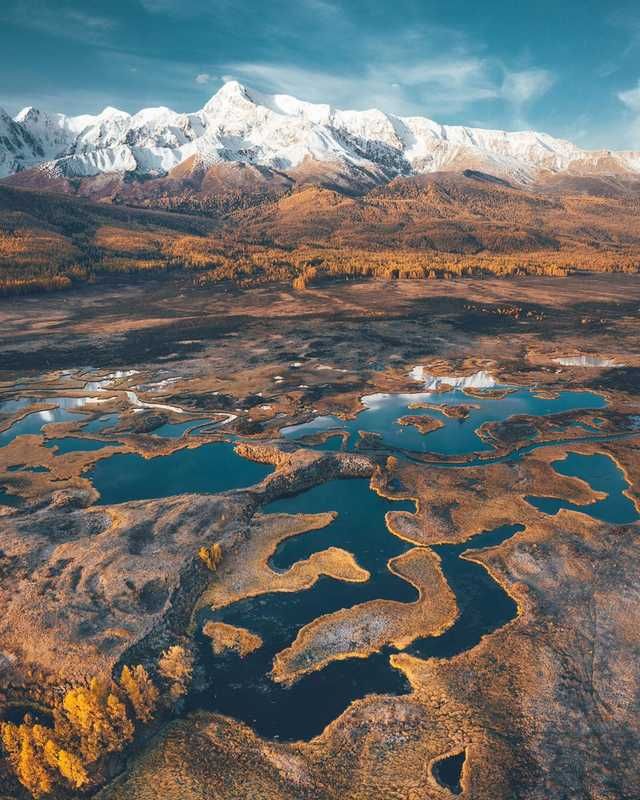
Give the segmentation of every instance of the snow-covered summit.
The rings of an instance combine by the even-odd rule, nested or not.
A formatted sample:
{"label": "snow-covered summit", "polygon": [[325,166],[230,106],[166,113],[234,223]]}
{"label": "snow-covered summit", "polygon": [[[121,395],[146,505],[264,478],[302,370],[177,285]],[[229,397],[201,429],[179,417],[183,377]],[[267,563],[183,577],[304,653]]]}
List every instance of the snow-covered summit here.
{"label": "snow-covered summit", "polygon": [[291,172],[308,160],[388,178],[444,170],[478,169],[524,184],[546,174],[568,172],[574,174],[615,174],[640,172],[640,152],[585,151],[569,142],[532,131],[511,132],[443,125],[423,117],[399,117],[379,110],[343,111],[326,104],[313,104],[285,94],[268,95],[246,87],[236,81],[227,81],[199,112],[179,113],[165,107],[147,108],[132,115],[108,106],[100,114],[69,117],[26,107],[13,119],[0,111],[0,177],[46,162],[48,168],[66,176],[88,176],[106,172],[125,172],[142,175],[163,175],[193,155],[202,163],[244,162]]}

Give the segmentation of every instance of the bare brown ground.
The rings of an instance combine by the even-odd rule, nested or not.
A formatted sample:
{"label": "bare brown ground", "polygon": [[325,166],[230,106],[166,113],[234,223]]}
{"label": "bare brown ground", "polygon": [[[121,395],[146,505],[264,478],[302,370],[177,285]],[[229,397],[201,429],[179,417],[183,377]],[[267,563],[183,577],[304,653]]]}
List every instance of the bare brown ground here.
{"label": "bare brown ground", "polygon": [[203,634],[211,639],[211,644],[212,650],[215,655],[220,655],[228,651],[236,651],[240,656],[244,657],[262,646],[262,639],[257,635],[250,632],[245,629],[219,622],[209,621],[203,626]]}
{"label": "bare brown ground", "polygon": [[427,416],[411,415],[407,415],[398,419],[398,423],[402,425],[411,426],[415,427],[420,433],[425,434],[438,429],[444,426],[444,424],[441,420]]}
{"label": "bare brown ground", "polygon": [[[581,480],[558,475],[549,464],[561,451],[550,452],[545,447],[520,462],[495,464],[476,468],[430,470],[414,465],[397,466],[392,473],[380,472],[374,476],[374,485],[381,493],[393,496],[410,496],[418,499],[416,514],[403,511],[387,511],[387,524],[392,532],[416,545],[463,542],[476,533],[514,522],[527,523],[539,520],[542,515],[523,499],[526,494],[561,497],[582,505],[593,502],[602,497]],[[388,491],[388,480],[395,476],[405,488],[402,495]]]}
{"label": "bare brown ground", "polygon": [[217,573],[216,580],[202,597],[200,604],[220,608],[245,598],[275,591],[295,592],[310,588],[322,574],[341,580],[360,582],[368,580],[370,573],[358,566],[351,554],[339,548],[331,547],[326,550],[312,554],[308,559],[296,562],[287,572],[276,572],[270,569],[267,562],[279,542],[287,538],[324,527],[331,523],[336,516],[331,513],[312,515],[258,514],[252,520],[245,546],[226,558]]}
{"label": "bare brown ground", "polygon": [[458,612],[455,598],[441,572],[437,555],[425,548],[414,548],[389,561],[388,569],[411,583],[419,592],[418,600],[412,604],[388,600],[374,600],[320,617],[302,628],[291,645],[276,655],[272,674],[275,682],[292,683],[306,673],[321,669],[333,660],[354,657],[364,658],[389,643],[399,648],[405,647],[418,637],[439,635],[454,623]]}

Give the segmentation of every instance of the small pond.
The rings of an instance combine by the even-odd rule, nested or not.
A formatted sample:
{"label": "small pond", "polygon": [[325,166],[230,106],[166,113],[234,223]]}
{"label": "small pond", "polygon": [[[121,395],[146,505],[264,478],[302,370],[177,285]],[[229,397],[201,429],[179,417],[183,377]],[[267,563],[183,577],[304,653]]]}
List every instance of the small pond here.
{"label": "small pond", "polygon": [[231,442],[219,442],[178,450],[168,455],[149,458],[136,454],[118,454],[97,462],[88,476],[100,494],[99,504],[111,504],[134,500],[165,497],[186,493],[216,493],[258,483],[272,471],[272,466],[252,462],[237,455]]}

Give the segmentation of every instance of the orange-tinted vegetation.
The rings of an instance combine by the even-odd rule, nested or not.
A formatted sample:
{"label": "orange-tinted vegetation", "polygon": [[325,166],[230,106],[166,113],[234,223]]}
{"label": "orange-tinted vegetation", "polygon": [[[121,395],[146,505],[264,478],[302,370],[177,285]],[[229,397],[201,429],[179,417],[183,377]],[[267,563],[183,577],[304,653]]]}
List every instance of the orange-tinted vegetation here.
{"label": "orange-tinted vegetation", "polygon": [[143,665],[124,666],[117,681],[94,678],[87,685],[75,686],[67,690],[52,709],[53,724],[39,724],[27,715],[22,723],[0,722],[0,743],[4,756],[17,780],[36,798],[49,794],[57,788],[76,790],[98,786],[109,773],[108,758],[132,742],[139,726],[149,724],[163,707],[169,707],[185,693],[191,678],[193,659],[181,646],[175,645],[162,654],[157,664],[157,677],[153,680]]}
{"label": "orange-tinted vegetation", "polygon": [[[171,270],[194,271],[194,283],[204,286],[229,280],[244,286],[283,280],[301,291],[322,280],[349,277],[420,280],[459,277],[546,275],[561,277],[576,270],[637,272],[640,266],[640,201],[631,190],[585,194],[571,186],[572,193],[523,189],[455,174],[395,180],[357,197],[316,186],[291,187],[279,185],[276,195],[265,190],[247,196],[247,205],[233,204],[231,209],[205,217],[201,206],[189,207],[190,215],[152,211],[6,187],[0,188],[0,295],[63,289],[108,274],[162,273]],[[208,188],[220,192],[224,189],[219,179]],[[232,191],[243,191],[241,182]]]}

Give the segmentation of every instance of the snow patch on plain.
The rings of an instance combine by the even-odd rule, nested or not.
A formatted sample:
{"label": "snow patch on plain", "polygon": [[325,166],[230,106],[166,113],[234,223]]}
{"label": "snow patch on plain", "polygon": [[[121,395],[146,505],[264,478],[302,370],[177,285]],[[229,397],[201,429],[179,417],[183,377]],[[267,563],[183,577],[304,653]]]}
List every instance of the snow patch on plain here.
{"label": "snow patch on plain", "polygon": [[486,371],[482,370],[467,376],[437,376],[427,372],[423,366],[415,366],[410,373],[410,377],[414,380],[423,383],[423,387],[425,391],[437,391],[446,387],[450,387],[456,390],[475,389],[486,389],[493,388],[498,384],[491,374]]}
{"label": "snow patch on plain", "polygon": [[617,362],[613,359],[587,355],[579,355],[581,356],[561,357],[552,359],[562,366],[573,366],[589,368],[601,368],[605,367],[614,368],[624,367],[626,365]]}

